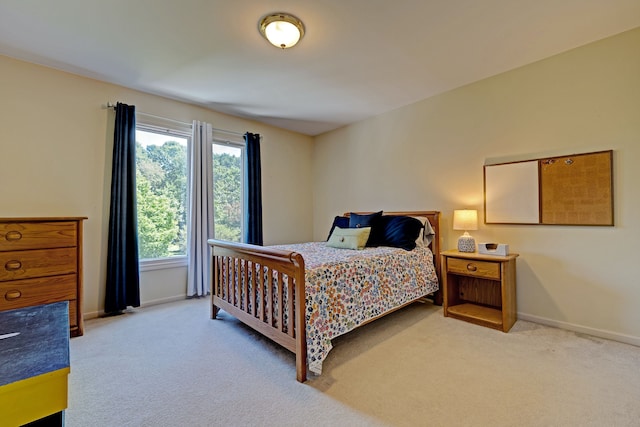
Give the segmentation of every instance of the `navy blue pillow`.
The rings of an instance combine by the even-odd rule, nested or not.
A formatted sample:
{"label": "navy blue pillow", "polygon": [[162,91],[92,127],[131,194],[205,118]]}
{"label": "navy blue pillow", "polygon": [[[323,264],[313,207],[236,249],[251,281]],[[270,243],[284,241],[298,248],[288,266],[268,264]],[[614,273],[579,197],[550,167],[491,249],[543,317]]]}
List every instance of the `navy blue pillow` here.
{"label": "navy blue pillow", "polygon": [[349,224],[349,228],[371,227],[375,227],[375,221],[382,216],[382,211],[380,211],[370,214],[362,214],[350,213]]}
{"label": "navy blue pillow", "polygon": [[359,214],[351,212],[350,215],[349,227],[352,228],[371,227],[370,235],[365,246],[367,247],[378,246],[376,242],[379,238],[380,230],[379,221],[383,216],[383,211],[379,211],[371,214]]}
{"label": "navy blue pillow", "polygon": [[336,216],[334,219],[329,235],[326,240],[328,240],[333,232],[335,227],[344,228],[349,228],[350,221],[349,217],[341,216]]}
{"label": "navy blue pillow", "polygon": [[379,246],[385,246],[401,248],[407,250],[413,250],[416,246],[416,241],[423,227],[422,222],[415,218],[407,216],[385,216],[383,222],[384,222],[382,235],[380,239]]}
{"label": "navy blue pillow", "polygon": [[385,231],[386,227],[389,222],[394,216],[382,215],[375,218],[371,221],[371,230],[369,238],[366,245],[367,247],[371,247],[386,246],[386,242]]}

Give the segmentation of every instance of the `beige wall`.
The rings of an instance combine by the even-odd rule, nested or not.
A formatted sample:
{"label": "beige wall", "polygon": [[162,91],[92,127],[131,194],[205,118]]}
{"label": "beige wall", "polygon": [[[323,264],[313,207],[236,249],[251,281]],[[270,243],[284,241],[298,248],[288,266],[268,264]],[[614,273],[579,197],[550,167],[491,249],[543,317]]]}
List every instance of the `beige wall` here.
{"label": "beige wall", "polygon": [[[478,241],[496,241],[510,244],[511,251],[520,253],[517,263],[517,300],[520,317],[571,329],[640,344],[640,287],[635,270],[638,256],[640,198],[636,186],[640,178],[640,71],[640,28],[461,88],[317,137],[314,149],[314,238],[325,238],[334,215],[351,210],[435,209],[443,212],[442,237],[445,248],[454,248],[459,233],[451,229],[452,209],[468,207],[480,209],[480,229],[473,233]],[[483,166],[487,160],[520,158],[596,151],[614,149],[615,227],[594,227],[482,225]]]}
{"label": "beige wall", "polygon": [[[107,101],[134,104],[138,111],[186,122],[196,119],[212,123],[214,127],[240,132],[249,131],[262,134],[264,239],[266,244],[306,241],[312,238],[311,158],[313,142],[311,138],[258,123],[217,113],[198,107],[0,56],[0,209],[0,217],[39,216],[86,216],[84,248],[84,313],[93,317],[103,310],[110,181],[114,113],[104,108]],[[182,298],[186,295],[186,268],[142,272],[141,278],[141,296],[143,304]]]}

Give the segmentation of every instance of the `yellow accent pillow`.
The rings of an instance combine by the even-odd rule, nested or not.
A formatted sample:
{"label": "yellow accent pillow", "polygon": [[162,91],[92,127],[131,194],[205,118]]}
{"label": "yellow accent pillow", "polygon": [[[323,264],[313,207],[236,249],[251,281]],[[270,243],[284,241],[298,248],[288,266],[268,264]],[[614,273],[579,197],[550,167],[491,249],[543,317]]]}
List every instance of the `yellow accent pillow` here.
{"label": "yellow accent pillow", "polygon": [[362,249],[365,247],[371,231],[371,227],[353,228],[345,228],[335,227],[326,245],[335,248],[354,249]]}

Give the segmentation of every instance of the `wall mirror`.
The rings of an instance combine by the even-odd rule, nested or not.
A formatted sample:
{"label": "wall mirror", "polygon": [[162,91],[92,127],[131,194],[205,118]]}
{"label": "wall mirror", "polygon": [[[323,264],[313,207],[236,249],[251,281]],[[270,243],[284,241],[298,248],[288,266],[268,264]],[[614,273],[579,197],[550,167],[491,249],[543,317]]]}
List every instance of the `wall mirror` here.
{"label": "wall mirror", "polygon": [[613,226],[613,150],[599,152],[586,153],[488,165],[484,165],[484,207],[486,224],[535,224],[558,225],[590,225]]}

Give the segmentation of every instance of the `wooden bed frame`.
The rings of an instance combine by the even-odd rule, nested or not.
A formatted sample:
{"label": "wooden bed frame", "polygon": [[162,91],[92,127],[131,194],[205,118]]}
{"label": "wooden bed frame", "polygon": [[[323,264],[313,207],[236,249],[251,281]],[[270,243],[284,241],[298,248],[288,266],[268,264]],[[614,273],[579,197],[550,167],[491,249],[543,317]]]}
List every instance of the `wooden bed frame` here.
{"label": "wooden bed frame", "polygon": [[[215,319],[219,310],[221,309],[292,352],[296,354],[296,378],[300,383],[307,380],[307,356],[305,308],[305,263],[301,254],[267,247],[211,239],[208,242],[212,249],[211,280],[212,309],[210,318]],[[436,234],[430,246],[434,256],[434,262],[438,278],[440,278],[440,232],[439,221],[440,211],[406,211],[404,212],[384,212],[385,215],[403,215],[427,217]],[[364,323],[367,323],[417,301],[417,298]],[[433,294],[433,303],[439,305],[443,304],[440,290]],[[282,304],[285,285],[288,297],[286,307]],[[247,292],[251,281],[251,292]],[[265,273],[258,274],[263,269]]]}

